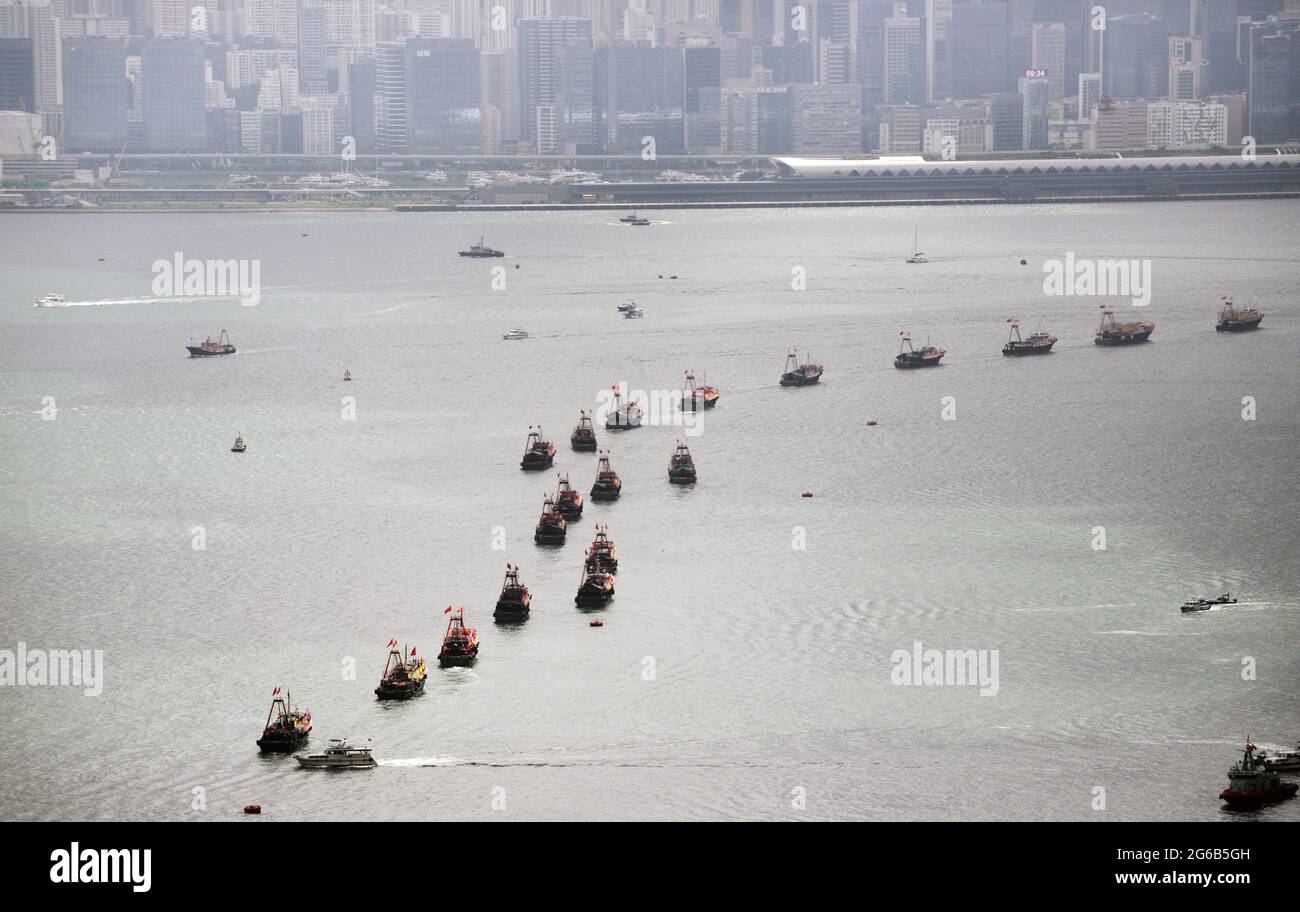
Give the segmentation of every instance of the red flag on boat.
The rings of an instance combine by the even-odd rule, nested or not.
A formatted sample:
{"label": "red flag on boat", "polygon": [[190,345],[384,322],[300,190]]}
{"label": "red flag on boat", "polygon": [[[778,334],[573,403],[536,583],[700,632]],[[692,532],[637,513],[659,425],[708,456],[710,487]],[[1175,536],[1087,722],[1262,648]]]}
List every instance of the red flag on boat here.
{"label": "red flag on boat", "polygon": [[453,607],[449,605],[444,611],[444,614],[447,614],[451,612],[452,608]]}
{"label": "red flag on boat", "polygon": [[273,692],[273,696],[275,696],[279,694],[281,690],[280,687],[276,687]]}
{"label": "red flag on boat", "polygon": [[411,656],[415,656],[416,654],[416,647],[412,647],[410,654]]}

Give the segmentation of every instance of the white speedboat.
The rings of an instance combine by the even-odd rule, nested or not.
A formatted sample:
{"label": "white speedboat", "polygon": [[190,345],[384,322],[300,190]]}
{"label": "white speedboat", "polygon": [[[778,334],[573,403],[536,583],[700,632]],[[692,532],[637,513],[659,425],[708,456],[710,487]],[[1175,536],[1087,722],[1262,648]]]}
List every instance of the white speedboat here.
{"label": "white speedboat", "polygon": [[617,305],[618,312],[625,313],[638,309],[638,305],[633,302],[629,302]]}
{"label": "white speedboat", "polygon": [[344,738],[330,738],[322,753],[299,754],[295,755],[301,767],[307,769],[336,769],[369,768],[378,766],[371,753],[370,740],[368,738],[365,746],[354,745]]}
{"label": "white speedboat", "polygon": [[34,306],[39,307],[53,307],[65,305],[65,299],[63,295],[57,294],[48,294],[37,301]]}
{"label": "white speedboat", "polygon": [[1280,750],[1274,753],[1266,751],[1261,751],[1259,757],[1263,762],[1266,769],[1273,770],[1295,770],[1300,769],[1300,742],[1297,742],[1297,750]]}
{"label": "white speedboat", "polygon": [[524,330],[516,328],[504,333],[502,338],[505,340],[521,340],[529,338],[529,334]]}
{"label": "white speedboat", "polygon": [[623,311],[623,316],[628,319],[638,319],[644,317],[644,311],[638,306],[634,305],[629,309]]}

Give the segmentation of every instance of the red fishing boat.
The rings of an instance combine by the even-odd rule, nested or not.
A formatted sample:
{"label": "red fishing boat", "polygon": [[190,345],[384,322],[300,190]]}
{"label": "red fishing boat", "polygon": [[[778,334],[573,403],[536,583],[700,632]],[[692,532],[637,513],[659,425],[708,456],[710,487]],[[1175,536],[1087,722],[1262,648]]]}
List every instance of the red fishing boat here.
{"label": "red fishing boat", "polygon": [[535,544],[561,545],[565,542],[567,524],[565,518],[558,510],[552,497],[548,493],[544,499],[543,511],[535,528]]}
{"label": "red fishing boat", "polygon": [[1265,314],[1253,309],[1247,309],[1237,310],[1234,306],[1232,297],[1225,296],[1220,299],[1224,304],[1218,321],[1216,325],[1216,331],[1223,332],[1239,332],[1257,329]]}
{"label": "red fishing boat", "polygon": [[598,562],[589,553],[585,559],[582,577],[578,591],[575,597],[575,604],[580,607],[598,607],[607,604],[614,595],[614,579],[613,575],[601,569]]}
{"label": "red fishing boat", "polygon": [[607,533],[607,525],[598,525],[596,536],[588,552],[591,557],[595,559],[599,569],[616,575],[618,567],[617,549]]}
{"label": "red fishing boat", "polygon": [[478,655],[479,645],[476,629],[465,626],[463,618],[464,607],[453,608],[449,605],[443,613],[451,615],[438,658],[441,667],[462,666],[473,665]]}
{"label": "red fishing boat", "polygon": [[686,444],[682,441],[678,441],[674,452],[670,459],[668,474],[670,482],[674,484],[694,484],[696,480],[696,471],[692,456]]}
{"label": "red fishing boat", "polygon": [[571,434],[571,446],[574,451],[593,452],[597,450],[597,439],[590,414],[582,409],[579,422]]}
{"label": "red fishing boat", "polygon": [[388,642],[389,653],[386,666],[380,681],[374,692],[379,700],[402,700],[409,699],[422,692],[425,686],[427,675],[427,665],[423,658],[418,657],[416,647],[411,647],[408,653],[405,647],[400,647],[395,639]]}
{"label": "red fishing boat", "polygon": [[312,727],[310,710],[300,710],[292,706],[290,696],[287,692],[281,697],[281,687],[276,687],[273,692],[273,699],[262,735],[256,742],[261,752],[289,753],[301,746],[308,740]]}
{"label": "red fishing boat", "polygon": [[1101,323],[1095,335],[1094,341],[1096,345],[1115,346],[1137,344],[1146,342],[1156,327],[1153,322],[1133,322],[1119,323],[1116,319],[1113,307],[1106,305],[1100,305],[1103,315]]}
{"label": "red fishing boat", "polygon": [[555,509],[569,522],[577,521],[581,518],[583,510],[583,498],[580,492],[571,487],[567,474],[557,476],[558,481],[557,492],[555,499]]}
{"label": "red fishing boat", "polygon": [[518,567],[507,564],[504,583],[494,611],[494,618],[499,621],[520,620],[528,617],[531,603],[531,592],[520,580]]}
{"label": "red fishing boat", "polygon": [[609,458],[609,451],[601,451],[598,462],[598,472],[594,483],[589,495],[593,501],[609,501],[616,500],[621,494],[621,480],[616,472],[611,468]]}
{"label": "red fishing boat", "polygon": [[552,465],[556,449],[554,444],[544,439],[542,435],[542,427],[538,426],[529,426],[529,433],[524,454],[520,464],[522,470],[540,470],[548,468]]}
{"label": "red fishing boat", "polygon": [[720,394],[716,388],[706,383],[698,385],[693,371],[687,371],[685,379],[686,388],[683,394],[682,407],[684,411],[695,411],[712,408],[716,405]]}

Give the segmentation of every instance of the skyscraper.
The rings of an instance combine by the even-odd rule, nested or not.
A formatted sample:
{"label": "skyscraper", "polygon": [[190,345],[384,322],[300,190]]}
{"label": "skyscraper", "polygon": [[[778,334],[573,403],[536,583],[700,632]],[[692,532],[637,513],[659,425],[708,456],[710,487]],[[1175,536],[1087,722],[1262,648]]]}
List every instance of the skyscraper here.
{"label": "skyscraper", "polygon": [[454,153],[479,151],[481,139],[480,107],[481,89],[478,51],[471,39],[411,38],[405,44],[405,79],[408,152]]}
{"label": "skyscraper", "polygon": [[953,0],[925,0],[925,33],[926,77],[927,98],[932,102],[952,96],[952,70],[951,47],[953,19]]}
{"label": "skyscraper", "polygon": [[123,42],[105,38],[89,37],[66,39],[63,47],[65,71],[64,146],[71,151],[121,152],[127,141],[127,122],[130,94],[126,73],[126,50]]}
{"label": "skyscraper", "polygon": [[322,95],[327,93],[329,88],[326,71],[326,42],[327,20],[325,7],[318,3],[307,0],[299,0],[298,15],[298,50],[299,92],[304,95]]}
{"label": "skyscraper", "polygon": [[1300,137],[1300,22],[1263,22],[1251,28],[1249,40],[1247,133],[1259,143],[1276,143],[1293,141]]}
{"label": "skyscraper", "polygon": [[153,39],[144,44],[141,51],[143,87],[142,97],[146,145],[149,151],[164,152],[196,152],[205,150],[207,135],[205,112],[205,80],[203,47],[200,42],[187,39]]}
{"label": "skyscraper", "polygon": [[32,43],[30,39],[18,37],[0,37],[0,110],[35,112],[35,81]]}
{"label": "skyscraper", "polygon": [[1019,79],[1020,93],[1024,101],[1024,114],[1022,140],[1022,148],[1026,150],[1039,150],[1047,148],[1048,123],[1050,95],[1050,84],[1048,78],[1026,76]]}
{"label": "skyscraper", "polygon": [[956,98],[969,99],[1009,91],[1011,87],[1007,65],[1009,50],[1005,3],[981,3],[959,2],[954,4],[951,37],[952,96]]}
{"label": "skyscraper", "polygon": [[1200,38],[1175,36],[1168,39],[1168,80],[1169,98],[1173,101],[1189,101],[1201,98],[1201,83],[1203,67],[1202,50],[1202,42]]}
{"label": "skyscraper", "polygon": [[926,99],[925,48],[921,19],[897,16],[884,21],[884,101],[889,104],[923,104]]}
{"label": "skyscraper", "polygon": [[1048,83],[1050,100],[1055,101],[1065,97],[1066,89],[1066,36],[1064,23],[1037,23],[1032,26],[1031,37],[1031,68],[1043,72]]}
{"label": "skyscraper", "polygon": [[[536,137],[537,111],[538,106],[558,107],[562,101],[566,82],[566,50],[571,45],[592,47],[592,24],[590,20],[567,18],[554,20],[538,19],[522,19],[518,24],[518,50],[521,124],[521,139],[532,139]],[[563,114],[556,112],[555,117],[562,119]]]}

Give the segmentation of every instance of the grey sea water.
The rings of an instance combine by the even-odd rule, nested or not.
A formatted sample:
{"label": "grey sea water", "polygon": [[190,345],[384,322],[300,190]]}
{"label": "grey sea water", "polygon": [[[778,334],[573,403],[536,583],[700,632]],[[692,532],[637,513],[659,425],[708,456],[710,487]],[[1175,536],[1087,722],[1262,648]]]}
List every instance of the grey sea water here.
{"label": "grey sea water", "polygon": [[[0,817],[7,819],[229,819],[253,801],[272,819],[1300,819],[1300,800],[1245,816],[1221,811],[1217,795],[1244,738],[1283,748],[1300,736],[1300,529],[1296,203],[1266,201],[1067,206],[664,212],[650,228],[628,228],[607,213],[22,215],[0,221],[0,647],[103,649],[103,695],[68,687],[0,687]],[[529,424],[542,423],[559,448],[555,468],[588,490],[596,457],[567,449],[568,430],[613,382],[644,390],[679,389],[685,368],[705,372],[722,396],[691,443],[701,478],[692,489],[669,486],[665,467],[680,426],[600,435],[625,483],[621,501],[589,506],[561,550],[534,547],[531,529],[556,473],[524,474],[517,468]],[[1043,262],[1066,256],[1152,260],[1152,303],[1118,312],[1157,323],[1150,344],[1112,350],[1092,345],[1100,299],[1043,295]],[[276,685],[313,710],[315,747],[333,734],[373,738],[378,770],[316,774],[254,748]],[[435,655],[449,604],[463,605],[483,644],[476,668],[437,671],[418,701],[380,705],[371,694],[393,636]],[[153,298],[151,265],[178,252],[201,259],[258,258],[262,300]],[[923,648],[998,651],[998,688],[893,685],[893,654]],[[596,630],[572,602],[595,521],[607,522],[621,554],[616,597]],[[534,595],[532,619],[519,627],[495,627],[490,615],[506,562],[518,563]],[[1061,337],[1050,357],[1008,360],[999,354],[1009,316]],[[890,364],[904,329],[949,351],[938,370],[899,372]],[[1220,295],[1268,313],[1258,333],[1214,333]],[[781,362],[793,347],[827,367],[819,387],[780,389]],[[234,357],[189,360],[184,344],[226,328],[240,351]],[[1239,604],[1184,617],[1180,602],[1227,591]],[[509,256],[484,262],[455,256],[481,235]],[[906,266],[915,228],[931,263]],[[614,306],[631,298],[646,318],[624,321]],[[51,291],[74,306],[33,309]],[[501,340],[516,325],[530,340]]]}

